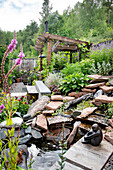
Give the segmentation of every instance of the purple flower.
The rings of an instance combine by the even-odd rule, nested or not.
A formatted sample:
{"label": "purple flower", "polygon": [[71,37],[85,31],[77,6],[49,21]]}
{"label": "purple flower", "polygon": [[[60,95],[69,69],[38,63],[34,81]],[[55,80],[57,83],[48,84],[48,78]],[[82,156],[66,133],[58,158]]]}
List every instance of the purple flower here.
{"label": "purple flower", "polygon": [[9,50],[10,54],[13,50],[14,48],[15,50],[17,42],[16,39],[12,39],[11,43],[9,44],[8,48],[10,51]]}
{"label": "purple flower", "polygon": [[21,60],[23,57],[25,57],[25,54],[22,52],[20,52],[18,56]]}
{"label": "purple flower", "polygon": [[22,59],[21,58],[17,58],[16,61],[16,65],[20,65],[22,63]]}
{"label": "purple flower", "polygon": [[2,112],[5,107],[3,103],[0,107],[0,113],[2,113]]}

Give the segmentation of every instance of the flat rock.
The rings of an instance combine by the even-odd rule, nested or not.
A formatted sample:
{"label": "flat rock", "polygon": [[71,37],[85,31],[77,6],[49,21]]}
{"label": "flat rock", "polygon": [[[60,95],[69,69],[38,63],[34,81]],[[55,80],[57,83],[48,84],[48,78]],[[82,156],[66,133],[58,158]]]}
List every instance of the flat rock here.
{"label": "flat rock", "polygon": [[96,92],[96,89],[89,89],[85,88],[80,90],[84,91],[82,92],[94,93]]}
{"label": "flat rock", "polygon": [[105,117],[97,115],[89,115],[89,116],[85,118],[81,118],[80,116],[77,116],[76,119],[82,121],[82,120],[85,121],[90,122],[92,124],[93,123],[97,123],[104,126],[108,126],[107,121],[106,122]]}
{"label": "flat rock", "polygon": [[95,98],[96,103],[97,102],[108,103],[112,103],[113,101],[113,97],[109,97],[105,95],[101,95]]}
{"label": "flat rock", "polygon": [[96,79],[98,79],[102,76],[100,75],[88,75],[89,78]]}
{"label": "flat rock", "polygon": [[113,116],[112,119],[108,119],[108,122],[111,126],[113,129]]}
{"label": "flat rock", "polygon": [[61,107],[63,103],[64,102],[57,102],[53,101],[55,102],[51,101],[50,103],[46,105],[46,109],[50,110],[54,110],[55,111]]}
{"label": "flat rock", "polygon": [[59,101],[63,101],[63,97],[60,95],[52,95],[51,98],[51,100]]}
{"label": "flat rock", "polygon": [[63,96],[63,101],[70,101],[75,99],[75,97],[65,96],[64,98]]}
{"label": "flat rock", "polygon": [[54,112],[54,110],[46,110],[42,111],[43,116],[44,115],[48,115],[46,114],[52,115]]}
{"label": "flat rock", "polygon": [[99,107],[102,103],[103,102],[100,102],[92,101],[92,105],[93,103],[94,105]]}
{"label": "flat rock", "polygon": [[100,90],[101,88],[104,92],[108,92],[113,90],[113,86],[100,86]]}
{"label": "flat rock", "polygon": [[25,128],[25,134],[31,134],[31,126],[28,126],[26,130]]}
{"label": "flat rock", "polygon": [[42,96],[41,98],[37,100],[33,103],[31,105],[27,113],[28,114],[32,115],[30,116],[33,117],[38,113],[38,112],[43,110],[49,102],[50,100],[48,96]]}
{"label": "flat rock", "polygon": [[21,138],[19,138],[19,145],[27,143],[31,138],[33,136],[29,134]]}
{"label": "flat rock", "polygon": [[90,84],[84,87],[86,88],[93,89],[104,85],[106,83],[104,82],[100,83],[98,83]]}
{"label": "flat rock", "polygon": [[105,139],[111,143],[113,146],[113,131],[109,132],[108,132],[104,135],[104,139]]}
{"label": "flat rock", "polygon": [[[55,128],[51,129],[46,133],[43,135],[46,136],[46,140],[53,141],[53,143],[56,142],[63,141],[63,129],[61,128],[56,128],[54,129]],[[64,128],[64,139],[66,139],[66,138],[70,133],[70,129],[66,128]]]}
{"label": "flat rock", "polygon": [[40,128],[47,131],[48,127],[47,126],[47,122],[46,117],[42,114],[37,116],[36,125]]}
{"label": "flat rock", "polygon": [[80,128],[86,131],[90,131],[92,127],[92,125],[87,123],[82,123],[82,121],[79,127]]}
{"label": "flat rock", "polygon": [[33,138],[37,139],[41,139],[42,137],[41,133],[38,131],[34,129],[32,129],[31,132]]}
{"label": "flat rock", "polygon": [[109,77],[107,76],[102,76],[98,78],[96,78],[90,81],[90,83],[103,82],[105,82],[109,80]]}
{"label": "flat rock", "polygon": [[84,118],[91,114],[92,113],[98,108],[96,107],[89,107],[84,109],[83,109],[80,115],[80,117]]}
{"label": "flat rock", "polygon": [[68,96],[73,97],[75,97],[76,93],[77,92],[72,92],[68,94]]}
{"label": "flat rock", "polygon": [[52,117],[48,117],[47,120],[49,124],[50,125],[60,123],[70,122],[74,119],[70,118],[69,118],[61,116],[54,116]]}
{"label": "flat rock", "polygon": [[89,92],[79,92],[77,93],[76,91],[75,96],[75,98],[78,98],[88,93]]}
{"label": "flat rock", "polygon": [[[16,118],[12,118],[13,126],[14,127],[16,128],[21,127],[22,123],[23,123],[23,119],[19,117],[14,117]],[[4,121],[0,123],[0,128],[7,127],[6,122],[7,121]]]}

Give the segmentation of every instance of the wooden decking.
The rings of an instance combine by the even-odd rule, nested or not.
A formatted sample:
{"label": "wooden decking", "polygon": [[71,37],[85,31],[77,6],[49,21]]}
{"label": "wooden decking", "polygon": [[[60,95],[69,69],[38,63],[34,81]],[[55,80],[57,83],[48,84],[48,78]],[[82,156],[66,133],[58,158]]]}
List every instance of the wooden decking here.
{"label": "wooden decking", "polygon": [[[92,146],[89,144],[82,144],[82,139],[81,139],[76,143],[68,150],[64,156],[66,157],[65,165],[64,170],[84,170],[99,170],[103,169],[104,166],[110,157],[113,153],[113,145],[108,142],[105,140],[102,141],[100,145],[96,147]],[[54,170],[58,168],[59,168],[58,162],[50,168],[50,170]]]}

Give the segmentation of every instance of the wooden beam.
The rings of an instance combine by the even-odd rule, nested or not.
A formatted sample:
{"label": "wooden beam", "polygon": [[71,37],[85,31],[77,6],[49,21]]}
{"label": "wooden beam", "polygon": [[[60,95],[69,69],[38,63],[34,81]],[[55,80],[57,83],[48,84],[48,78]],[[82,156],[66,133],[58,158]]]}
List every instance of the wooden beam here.
{"label": "wooden beam", "polygon": [[55,50],[59,44],[60,43],[59,39],[53,46],[52,48],[52,52],[55,51]]}
{"label": "wooden beam", "polygon": [[79,40],[74,40],[76,39],[69,38],[62,36],[45,33],[42,33],[42,36],[47,39],[48,38],[61,41],[64,42],[73,43],[77,44],[81,44],[86,43],[84,44],[88,45],[88,42],[83,41]]}
{"label": "wooden beam", "polygon": [[51,51],[52,53],[51,48],[51,39],[48,38],[47,47],[47,65],[49,66],[51,63]]}

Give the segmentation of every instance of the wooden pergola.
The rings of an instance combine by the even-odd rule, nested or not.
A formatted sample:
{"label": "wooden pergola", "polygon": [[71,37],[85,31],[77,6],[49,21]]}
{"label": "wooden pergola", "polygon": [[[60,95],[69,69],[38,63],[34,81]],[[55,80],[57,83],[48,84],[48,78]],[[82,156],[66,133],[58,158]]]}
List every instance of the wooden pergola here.
{"label": "wooden pergola", "polygon": [[40,52],[41,55],[43,51],[44,44],[47,44],[47,62],[49,66],[51,62],[51,56],[52,52],[65,51],[69,51],[70,53],[70,64],[72,61],[72,53],[74,53],[78,51],[79,53],[79,57],[77,58],[80,58],[80,53],[81,51],[79,47],[78,48],[78,44],[81,44],[82,46],[83,42],[88,49],[89,49],[92,44],[89,45],[89,43],[85,41],[77,40],[70,38],[65,37],[63,36],[55,35],[47,33],[42,33],[42,35],[39,35],[37,39],[35,49]]}

